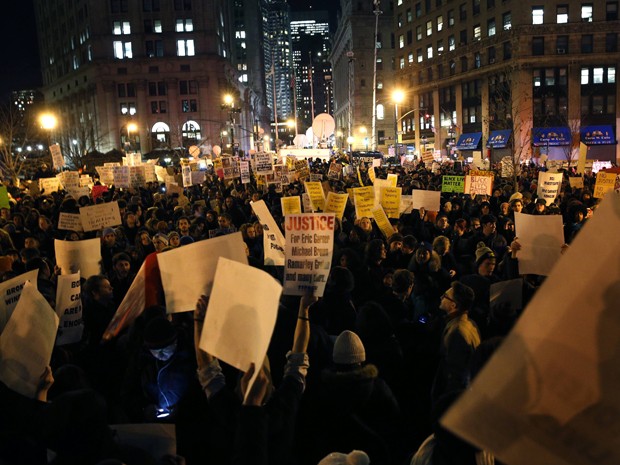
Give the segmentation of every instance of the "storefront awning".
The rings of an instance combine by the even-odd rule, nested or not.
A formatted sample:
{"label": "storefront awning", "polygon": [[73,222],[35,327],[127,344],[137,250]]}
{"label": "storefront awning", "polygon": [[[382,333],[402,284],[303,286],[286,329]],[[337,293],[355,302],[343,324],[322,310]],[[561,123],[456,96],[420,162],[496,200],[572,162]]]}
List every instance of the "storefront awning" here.
{"label": "storefront awning", "polygon": [[580,138],[583,143],[587,145],[607,145],[616,144],[613,128],[609,125],[605,125],[601,126],[585,126],[580,129]]}
{"label": "storefront awning", "polygon": [[459,150],[474,150],[478,149],[479,144],[482,137],[482,133],[475,133],[463,134],[459,137],[457,142],[455,148]]}
{"label": "storefront awning", "polygon": [[500,130],[492,131],[489,136],[487,143],[487,148],[491,148],[496,149],[505,148],[508,144],[509,139],[512,131],[509,129],[504,130]]}
{"label": "storefront awning", "polygon": [[547,146],[551,147],[556,146],[562,146],[571,145],[572,141],[571,130],[567,127],[551,127],[547,128],[532,128],[532,144],[535,146]]}

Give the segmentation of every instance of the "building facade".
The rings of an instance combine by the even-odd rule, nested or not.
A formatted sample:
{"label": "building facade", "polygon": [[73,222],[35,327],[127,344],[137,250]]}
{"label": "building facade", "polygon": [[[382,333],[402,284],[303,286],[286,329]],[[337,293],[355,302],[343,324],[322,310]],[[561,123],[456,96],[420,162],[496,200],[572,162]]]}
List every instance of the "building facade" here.
{"label": "building facade", "polygon": [[[394,88],[393,35],[393,17],[392,2],[379,2],[377,7],[371,1],[363,2],[348,0],[341,0],[338,27],[334,37],[330,59],[333,71],[334,115],[336,123],[338,145],[342,147],[350,146],[354,150],[369,150],[373,148],[372,126],[373,106],[376,106],[376,126],[375,137],[377,149],[387,153],[388,147],[394,144],[395,132],[394,123],[395,117],[392,93]],[[376,78],[376,95],[373,102],[373,95],[375,45],[377,49]],[[375,43],[375,22],[378,17],[377,39]],[[377,17],[373,11],[382,11]]]}
{"label": "building facade", "polygon": [[[394,15],[396,73],[399,85],[407,92],[403,112],[411,112],[399,124],[406,142],[418,152],[431,148],[448,155],[464,134],[482,134],[476,149],[485,151],[489,144],[493,147],[494,131],[508,131],[512,138],[508,147],[524,160],[545,153],[556,159],[576,157],[580,140],[589,140],[583,133],[603,131],[607,134],[606,142],[589,146],[588,158],[617,160],[620,156],[616,142],[620,121],[619,116],[620,94],[616,77],[620,55],[618,49],[619,18],[617,1],[604,0],[592,2],[569,0],[542,2],[527,0],[470,0],[463,2],[448,0],[397,0]],[[492,147],[486,154],[493,156]]]}
{"label": "building facade", "polygon": [[[230,122],[230,111],[221,104],[224,94],[232,94],[241,112],[239,124],[246,125],[252,120],[245,83],[239,81],[239,73],[231,62],[233,3],[225,0],[176,0],[172,1],[148,0],[133,2],[126,0],[35,0],[35,8],[40,45],[45,99],[50,111],[56,112],[59,122],[58,131],[71,140],[72,136],[90,138],[89,144],[104,152],[116,148],[146,152],[159,148],[177,148],[198,145],[206,152],[213,146],[222,143],[222,133]],[[243,149],[250,149],[250,139],[236,139]]]}

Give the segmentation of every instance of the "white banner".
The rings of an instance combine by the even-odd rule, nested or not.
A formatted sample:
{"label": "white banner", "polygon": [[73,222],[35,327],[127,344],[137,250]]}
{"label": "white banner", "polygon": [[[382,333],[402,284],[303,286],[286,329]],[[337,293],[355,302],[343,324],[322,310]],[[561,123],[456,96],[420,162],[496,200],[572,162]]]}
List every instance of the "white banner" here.
{"label": "white banner", "polygon": [[252,208],[263,228],[264,261],[264,265],[284,266],[285,259],[284,255],[285,239],[264,201],[261,200],[257,202],[251,202]]}
{"label": "white banner", "polygon": [[247,161],[240,161],[240,170],[241,180],[242,184],[247,184],[251,182],[250,173],[249,162]]}
{"label": "white banner", "polygon": [[0,334],[8,322],[19,300],[24,284],[28,281],[34,284],[35,288],[37,287],[38,269],[36,270],[31,270],[16,277],[0,283],[0,295],[3,296],[0,300]]}
{"label": "white banner", "polygon": [[77,273],[58,276],[55,310],[60,319],[57,332],[56,343],[57,346],[76,343],[82,339],[84,324],[82,314],[81,289],[80,280],[80,272]]}
{"label": "white banner", "polygon": [[101,242],[99,238],[92,239],[77,241],[65,241],[56,239],[54,243],[56,263],[61,270],[61,274],[73,274],[79,271],[82,277],[86,279],[93,275],[101,274],[100,266],[101,256]]}
{"label": "white banner", "polygon": [[553,267],[560,257],[561,253],[561,248],[564,243],[562,215],[532,215],[520,213],[515,213],[515,231],[522,248],[518,253],[519,269],[519,274],[530,274],[549,275]]}
{"label": "white banner", "polygon": [[440,201],[441,191],[431,191],[414,189],[412,192],[412,209],[418,209],[423,208],[428,211],[432,211],[436,212],[440,211]]}
{"label": "white banner", "polygon": [[60,144],[56,143],[49,146],[49,149],[52,157],[53,165],[53,169],[59,169],[65,166],[65,161],[61,151]]}
{"label": "white banner", "polygon": [[114,202],[104,203],[80,208],[80,214],[84,231],[93,231],[103,229],[107,227],[112,227],[120,225],[122,223],[120,215],[120,211],[118,206],[118,202]]}

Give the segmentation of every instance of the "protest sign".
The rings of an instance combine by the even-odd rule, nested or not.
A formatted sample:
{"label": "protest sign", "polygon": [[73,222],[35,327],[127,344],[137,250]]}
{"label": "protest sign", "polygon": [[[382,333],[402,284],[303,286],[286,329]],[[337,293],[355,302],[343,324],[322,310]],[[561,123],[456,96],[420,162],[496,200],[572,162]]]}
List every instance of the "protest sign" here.
{"label": "protest sign", "polygon": [[441,420],[442,424],[477,447],[490,451],[503,463],[514,465],[614,465],[620,463],[620,442],[617,432],[620,426],[620,402],[617,394],[620,387],[620,353],[617,349],[618,321],[618,302],[620,298],[620,198],[608,193],[594,215],[583,227],[557,265],[536,293],[512,330],[468,388]]}
{"label": "protest sign", "polygon": [[348,194],[344,193],[343,194],[339,194],[332,192],[328,192],[327,197],[325,208],[326,213],[332,212],[336,214],[336,218],[341,220],[344,214],[348,197]]}
{"label": "protest sign", "polygon": [[114,186],[118,188],[130,188],[130,173],[129,166],[116,166],[112,168],[114,181],[113,182]]}
{"label": "protest sign", "polygon": [[316,297],[323,296],[324,291],[330,269],[333,252],[335,221],[335,215],[331,213],[307,213],[309,214],[290,215],[285,218],[286,240],[285,254],[286,258],[284,280],[284,295],[302,295],[309,290],[313,290]]}
{"label": "protest sign", "polygon": [[83,231],[81,219],[81,215],[79,214],[60,212],[58,224],[58,230],[76,231],[79,232]]}
{"label": "protest sign", "polygon": [[80,188],[80,174],[76,171],[63,171],[57,175],[61,182],[63,188],[68,191],[72,189]]}
{"label": "protest sign", "polygon": [[163,167],[155,164],[154,169],[155,169],[155,173],[158,182],[165,182],[165,178],[167,175],[167,170]]}
{"label": "protest sign", "polygon": [[49,146],[49,149],[52,157],[53,167],[55,169],[60,169],[65,166],[65,161],[61,151],[60,144],[56,143]]}
{"label": "protest sign", "polygon": [[[246,247],[243,241],[241,233],[235,233],[197,242],[158,254],[157,256],[163,287],[165,293],[166,309],[168,313],[174,313],[194,310],[198,298],[202,295],[210,295],[217,261],[219,256],[247,264]],[[185,270],[188,263],[192,263],[192,272],[188,274]],[[200,256],[200,260],[195,259]]]}
{"label": "protest sign", "polygon": [[587,157],[588,146],[582,142],[580,142],[579,153],[576,170],[577,175],[578,174],[583,174],[585,173],[585,169]]}
{"label": "protest sign", "polygon": [[321,182],[323,178],[322,174],[318,173],[310,173],[310,175],[309,180],[312,182]]}
{"label": "protest sign", "polygon": [[364,184],[361,175],[359,165],[356,170],[359,184],[361,185],[359,186],[364,186]]}
{"label": "protest sign", "polygon": [[157,176],[156,175],[156,166],[150,163],[146,163],[148,164],[143,165],[144,169],[144,174],[146,183],[147,182],[157,182],[158,180]]}
{"label": "protest sign", "polygon": [[92,188],[91,192],[93,199],[94,200],[95,200],[103,195],[103,193],[108,191],[108,186],[98,185],[94,185]]}
{"label": "protest sign", "polygon": [[55,310],[60,320],[59,322],[56,340],[56,345],[58,346],[75,343],[79,342],[82,338],[84,327],[82,312],[80,272],[73,274],[69,274],[58,276]]}
{"label": "protest sign", "polygon": [[96,169],[99,175],[99,179],[101,183],[106,185],[110,185],[114,184],[114,174],[113,167],[109,166],[97,166]]}
{"label": "protest sign", "polygon": [[473,151],[472,156],[472,165],[477,168],[482,169],[485,165],[483,160],[482,157],[482,152],[480,151]]}
{"label": "protest sign", "polygon": [[204,171],[196,170],[197,171],[192,171],[190,172],[191,182],[192,185],[201,185],[204,181],[205,183],[206,175]]}
{"label": "protest sign", "polygon": [[554,173],[539,171],[538,181],[537,196],[546,200],[548,205],[549,204],[553,203],[560,191],[563,177],[563,173]]}
{"label": "protest sign", "polygon": [[490,286],[490,308],[493,309],[502,306],[507,306],[509,310],[516,312],[522,310],[523,278],[511,279],[513,280],[501,281],[495,283]]}
{"label": "protest sign", "polygon": [[301,200],[299,196],[291,196],[287,197],[281,197],[281,207],[283,216],[291,214],[298,214],[302,213],[301,206]]}
{"label": "protest sign", "polygon": [[511,156],[505,156],[500,160],[501,172],[501,177],[504,178],[512,178],[514,174],[514,168],[513,161]]}
{"label": "protest sign", "polygon": [[[245,372],[254,364],[256,370],[246,390],[247,395],[263,364],[275,325],[283,287],[270,275],[259,269],[221,257],[217,263],[211,295],[199,344],[200,348],[220,360]],[[252,284],[239,292],[239,282]]]}
{"label": "protest sign", "polygon": [[355,204],[356,218],[359,219],[363,217],[367,217],[372,218],[372,210],[374,209],[375,201],[374,186],[364,186],[366,187],[353,188]]}
{"label": "protest sign", "polygon": [[250,183],[251,180],[250,175],[249,162],[247,161],[241,161],[240,164],[240,174],[242,184],[246,184]]}
{"label": "protest sign", "polygon": [[0,208],[10,208],[9,198],[7,188],[6,186],[0,186]]}
{"label": "protest sign", "polygon": [[431,191],[416,189],[412,189],[412,197],[413,209],[418,209],[423,208],[428,211],[432,211],[437,212],[440,210],[440,200],[441,192],[437,191]]}
{"label": "protest sign", "polygon": [[562,215],[532,215],[520,213],[515,213],[515,231],[522,248],[518,253],[519,269],[519,274],[530,274],[549,275],[553,267],[560,257],[561,253],[561,248],[564,243]]}
{"label": "protest sign", "polygon": [[117,442],[122,445],[128,445],[146,451],[158,462],[163,462],[166,456],[177,456],[175,425],[162,423],[141,423],[139,424],[127,424],[109,425]]}
{"label": "protest sign", "polygon": [[235,167],[234,165],[238,162],[232,158],[234,157],[227,156],[225,156],[221,158],[222,162],[222,167],[224,171],[224,178],[227,179],[233,179],[235,176]]}
{"label": "protest sign", "polygon": [[400,206],[401,202],[402,188],[398,187],[383,187],[381,190],[380,203],[384,210],[386,214],[389,218],[400,218]]}
{"label": "protest sign", "polygon": [[105,331],[103,335],[103,340],[109,340],[118,335],[122,329],[132,324],[135,320],[144,310],[146,298],[145,295],[145,264],[143,263],[140,268],[118,308],[116,312]]}
{"label": "protest sign", "polygon": [[421,156],[422,160],[427,167],[431,165],[434,161],[434,155],[432,150],[428,150],[428,151],[423,152]]}
{"label": "protest sign", "polygon": [[34,398],[42,375],[50,362],[59,320],[57,315],[37,289],[35,284],[28,282],[24,285],[18,304],[0,337],[0,380],[10,389],[28,398]]}
{"label": "protest sign", "polygon": [[50,178],[39,178],[39,190],[45,194],[49,194],[49,193],[58,191],[61,187],[60,181],[57,177]]}
{"label": "protest sign", "polygon": [[580,177],[569,177],[569,184],[571,188],[576,189],[583,189],[584,187],[584,181],[582,176],[578,176]]}
{"label": "protest sign", "polygon": [[304,213],[311,213],[312,211],[312,205],[308,193],[305,192],[301,195],[303,210]]}
{"label": "protest sign", "polygon": [[89,187],[93,184],[93,180],[91,176],[87,175],[80,175],[79,186],[82,187]]}
{"label": "protest sign", "polygon": [[0,334],[9,320],[18,302],[24,286],[27,281],[32,282],[36,289],[38,274],[38,269],[34,270],[31,270],[16,277],[0,283]]}
{"label": "protest sign", "polygon": [[464,194],[465,193],[472,195],[492,195],[493,177],[489,176],[468,175],[465,178]]}
{"label": "protest sign", "polygon": [[90,191],[89,187],[85,186],[83,187],[79,187],[68,189],[68,193],[75,199],[77,200],[84,196],[88,197],[90,193]]}
{"label": "protest sign", "polygon": [[299,182],[304,182],[310,178],[310,174],[308,160],[304,159],[302,160],[296,160],[294,165],[296,177]]}
{"label": "protest sign", "polygon": [[54,244],[55,254],[57,266],[61,269],[61,274],[73,274],[79,271],[82,277],[86,279],[93,275],[101,274],[100,266],[101,256],[101,241],[97,238],[78,241],[66,241],[55,239]]}
{"label": "protest sign", "polygon": [[145,169],[146,165],[139,165],[135,166],[129,166],[129,187],[136,189],[146,186],[146,178]]}
{"label": "protest sign", "polygon": [[607,192],[613,191],[616,185],[617,174],[600,171],[596,175],[596,181],[593,194],[593,198],[603,198]]}
{"label": "protest sign", "polygon": [[256,202],[251,202],[251,206],[263,228],[263,238],[264,260],[264,265],[284,266],[284,255],[285,239],[277,224],[273,218],[267,206],[263,200]]}
{"label": "protest sign", "polygon": [[387,178],[391,185],[391,187],[397,187],[398,181],[398,174],[388,173]]}
{"label": "protest sign", "polygon": [[401,195],[401,203],[399,209],[400,213],[403,214],[411,214],[413,209],[413,200],[412,195]]}
{"label": "protest sign", "polygon": [[442,178],[442,185],[441,192],[452,193],[464,193],[465,176],[461,176],[443,175]]}
{"label": "protest sign", "polygon": [[104,203],[80,208],[80,214],[82,221],[83,228],[85,232],[99,230],[108,227],[118,226],[122,223],[118,206],[118,202],[114,201],[115,202]]}
{"label": "protest sign", "polygon": [[329,168],[327,176],[329,180],[337,180],[340,178],[342,171],[342,165],[338,163],[332,161]]}
{"label": "protest sign", "polygon": [[395,231],[382,207],[380,205],[372,210],[372,215],[376,222],[379,228],[386,238],[388,238],[395,233]]}
{"label": "protest sign", "polygon": [[271,153],[265,152],[257,152],[255,155],[255,170],[256,174],[271,174],[273,171],[273,158]]}
{"label": "protest sign", "polygon": [[325,200],[323,188],[320,182],[305,182],[304,185],[310,199],[313,211],[324,211],[325,207]]}
{"label": "protest sign", "polygon": [[190,166],[187,164],[181,167],[182,181],[183,188],[184,187],[191,187],[192,184],[191,179],[191,170]]}
{"label": "protest sign", "polygon": [[373,168],[377,167],[381,167],[382,161],[382,159],[380,158],[372,158],[372,166]]}
{"label": "protest sign", "polygon": [[370,181],[374,184],[376,179],[376,175],[374,166],[368,168],[368,177]]}

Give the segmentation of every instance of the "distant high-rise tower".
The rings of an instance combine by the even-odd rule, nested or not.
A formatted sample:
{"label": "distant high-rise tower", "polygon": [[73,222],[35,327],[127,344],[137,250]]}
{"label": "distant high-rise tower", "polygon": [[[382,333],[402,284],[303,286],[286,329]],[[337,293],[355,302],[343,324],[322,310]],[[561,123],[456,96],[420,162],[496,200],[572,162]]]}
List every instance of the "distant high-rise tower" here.
{"label": "distant high-rise tower", "polygon": [[292,14],[291,33],[293,55],[295,94],[298,132],[303,133],[312,125],[313,117],[321,113],[331,113],[333,108],[331,85],[331,64],[328,59],[331,51],[329,32],[328,12],[318,11],[296,13]]}
{"label": "distant high-rise tower", "polygon": [[264,39],[264,57],[266,80],[266,94],[268,105],[272,112],[272,119],[276,112],[278,123],[284,125],[286,119],[291,118],[293,114],[292,88],[293,66],[290,27],[290,7],[285,0],[262,0],[262,6]]}

